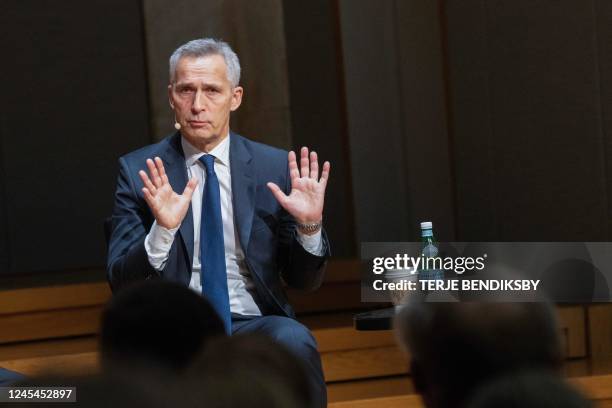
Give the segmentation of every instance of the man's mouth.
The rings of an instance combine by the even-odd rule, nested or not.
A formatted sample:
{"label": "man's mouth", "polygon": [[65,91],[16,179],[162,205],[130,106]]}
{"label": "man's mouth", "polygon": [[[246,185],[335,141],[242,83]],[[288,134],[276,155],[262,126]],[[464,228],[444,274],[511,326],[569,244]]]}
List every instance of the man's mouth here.
{"label": "man's mouth", "polygon": [[188,122],[192,128],[199,128],[207,126],[209,126],[212,124],[208,121],[190,120]]}

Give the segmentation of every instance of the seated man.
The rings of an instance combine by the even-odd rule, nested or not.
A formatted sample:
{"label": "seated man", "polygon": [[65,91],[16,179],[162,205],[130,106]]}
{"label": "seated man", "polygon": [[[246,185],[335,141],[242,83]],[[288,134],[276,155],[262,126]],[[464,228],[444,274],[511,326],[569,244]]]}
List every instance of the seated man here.
{"label": "seated man", "polygon": [[321,226],[325,190],[331,166],[325,161],[320,172],[317,154],[302,147],[298,166],[295,152],[288,153],[247,139],[229,130],[230,112],[240,107],[243,91],[239,85],[240,65],[237,56],[226,43],[210,39],[190,41],[177,49],[170,58],[169,101],[175,115],[177,132],[158,143],[140,149],[121,158],[112,222],[107,269],[110,284],[115,291],[132,281],[159,277],[186,285],[207,297],[220,316],[228,333],[259,331],[284,344],[306,363],[313,386],[325,407],[326,391],[316,342],[309,331],[296,321],[283,289],[283,281],[294,288],[313,290],[320,286],[330,247]]}
{"label": "seated man", "polygon": [[476,389],[485,382],[503,376],[525,370],[539,370],[555,372],[561,367],[561,348],[556,321],[549,303],[443,303],[411,301],[402,310],[396,319],[396,325],[401,344],[407,349],[411,359],[410,368],[415,388],[422,396],[426,406],[430,408],[463,407]]}

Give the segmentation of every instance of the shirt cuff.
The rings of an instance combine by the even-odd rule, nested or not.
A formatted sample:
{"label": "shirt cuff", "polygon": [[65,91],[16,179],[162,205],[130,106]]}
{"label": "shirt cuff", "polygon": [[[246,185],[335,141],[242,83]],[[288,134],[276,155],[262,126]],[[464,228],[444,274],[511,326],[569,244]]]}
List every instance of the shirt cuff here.
{"label": "shirt cuff", "polygon": [[321,256],[324,254],[321,230],[312,235],[304,234],[298,230],[297,233],[296,238],[298,242],[305,250],[313,255],[317,256]]}
{"label": "shirt cuff", "polygon": [[159,225],[158,225],[156,221],[153,224],[149,233],[146,237],[144,243],[149,262],[155,270],[160,271],[163,269],[168,259],[170,250],[174,241],[175,235],[179,228],[168,229]]}

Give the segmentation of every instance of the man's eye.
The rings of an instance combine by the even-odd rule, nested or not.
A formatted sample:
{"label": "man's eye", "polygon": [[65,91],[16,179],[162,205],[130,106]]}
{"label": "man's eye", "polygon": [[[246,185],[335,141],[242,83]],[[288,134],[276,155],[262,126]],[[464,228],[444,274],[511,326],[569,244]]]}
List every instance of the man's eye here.
{"label": "man's eye", "polygon": [[219,92],[217,89],[213,88],[209,88],[208,90],[207,88],[207,92],[210,94],[215,94]]}

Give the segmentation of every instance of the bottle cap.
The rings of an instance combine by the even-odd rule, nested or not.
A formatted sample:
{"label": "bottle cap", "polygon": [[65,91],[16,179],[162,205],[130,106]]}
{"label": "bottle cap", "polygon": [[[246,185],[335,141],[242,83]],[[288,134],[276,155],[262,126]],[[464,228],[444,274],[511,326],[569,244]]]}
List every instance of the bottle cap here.
{"label": "bottle cap", "polygon": [[433,225],[432,222],[421,222],[420,227],[421,225],[421,229],[432,229]]}

